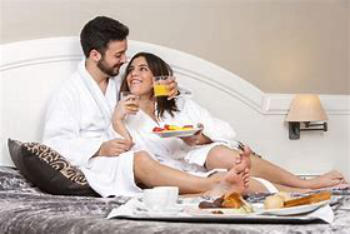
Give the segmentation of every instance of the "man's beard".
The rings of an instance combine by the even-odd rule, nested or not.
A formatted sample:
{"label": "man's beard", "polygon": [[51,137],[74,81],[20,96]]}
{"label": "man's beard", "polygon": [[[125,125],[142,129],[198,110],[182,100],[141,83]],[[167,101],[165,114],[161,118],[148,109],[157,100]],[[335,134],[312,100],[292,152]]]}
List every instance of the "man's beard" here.
{"label": "man's beard", "polygon": [[109,76],[114,77],[112,76],[116,76],[119,74],[120,66],[123,64],[119,64],[119,67],[115,71],[116,67],[111,67],[106,65],[105,62],[104,58],[103,57],[98,61],[97,66],[100,70]]}

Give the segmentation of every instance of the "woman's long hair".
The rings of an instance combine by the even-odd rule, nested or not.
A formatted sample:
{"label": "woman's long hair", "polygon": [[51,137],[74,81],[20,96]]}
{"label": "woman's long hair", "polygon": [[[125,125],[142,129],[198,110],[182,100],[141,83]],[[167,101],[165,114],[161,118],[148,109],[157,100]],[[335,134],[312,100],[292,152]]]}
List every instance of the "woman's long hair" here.
{"label": "woman's long hair", "polygon": [[[147,63],[149,68],[154,76],[172,76],[173,72],[170,66],[159,57],[153,54],[144,52],[140,52],[133,56],[131,60],[127,66],[125,74],[121,85],[120,92],[125,91],[130,91],[127,83],[127,79],[126,79],[130,72],[129,68],[134,60],[139,57],[144,57]],[[165,110],[172,116],[174,116],[174,112],[178,111],[176,104],[175,99],[167,100],[167,97],[157,97],[156,100],[157,105],[156,114],[158,118],[163,117]],[[154,91],[151,96],[154,97]],[[119,98],[120,100],[120,93]]]}

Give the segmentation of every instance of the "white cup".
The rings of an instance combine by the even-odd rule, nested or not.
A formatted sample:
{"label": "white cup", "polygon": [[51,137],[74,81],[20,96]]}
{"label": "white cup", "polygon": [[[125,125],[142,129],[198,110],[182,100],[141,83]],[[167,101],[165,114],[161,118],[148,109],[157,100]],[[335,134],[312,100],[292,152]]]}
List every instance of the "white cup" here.
{"label": "white cup", "polygon": [[173,208],[176,204],[178,198],[179,188],[174,186],[160,186],[152,189],[145,189],[143,192],[143,202],[147,209],[158,212]]}

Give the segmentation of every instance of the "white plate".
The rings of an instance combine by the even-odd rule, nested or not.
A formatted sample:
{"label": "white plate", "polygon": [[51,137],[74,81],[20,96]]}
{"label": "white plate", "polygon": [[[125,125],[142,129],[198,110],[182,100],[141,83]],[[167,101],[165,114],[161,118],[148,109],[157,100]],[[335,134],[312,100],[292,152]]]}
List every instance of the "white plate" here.
{"label": "white plate", "polygon": [[[279,216],[296,215],[308,213],[328,204],[329,204],[330,200],[325,200],[327,201],[320,201],[322,202],[306,205],[302,205],[288,208],[274,209],[266,210],[263,208],[263,204],[252,204],[254,211],[255,212],[249,213],[245,213],[243,212],[239,209],[217,208],[203,209],[195,208],[197,209],[188,209],[189,212],[194,215],[220,215],[229,216],[234,215],[232,216],[257,215],[275,215]],[[223,213],[221,214],[213,214],[214,211],[220,211]]]}
{"label": "white plate", "polygon": [[295,215],[308,213],[317,209],[328,204],[329,204],[330,200],[325,200],[327,201],[322,201],[317,203],[306,205],[302,205],[293,207],[277,209],[264,210],[261,206],[261,209],[256,209],[256,214],[271,215],[278,215],[282,216],[287,215]]}
{"label": "white plate", "polygon": [[186,137],[191,136],[198,132],[202,128],[192,128],[194,129],[184,130],[167,130],[159,132],[152,132],[158,135],[163,138],[176,137]]}

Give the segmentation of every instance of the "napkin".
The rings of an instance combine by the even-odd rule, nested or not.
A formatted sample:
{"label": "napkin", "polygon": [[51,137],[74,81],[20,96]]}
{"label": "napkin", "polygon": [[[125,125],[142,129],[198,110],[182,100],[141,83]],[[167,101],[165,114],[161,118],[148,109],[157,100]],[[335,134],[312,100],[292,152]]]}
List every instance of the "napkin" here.
{"label": "napkin", "polygon": [[314,211],[306,215],[308,217],[317,218],[324,221],[325,222],[331,224],[334,220],[334,213],[330,206],[329,205],[325,205]]}

